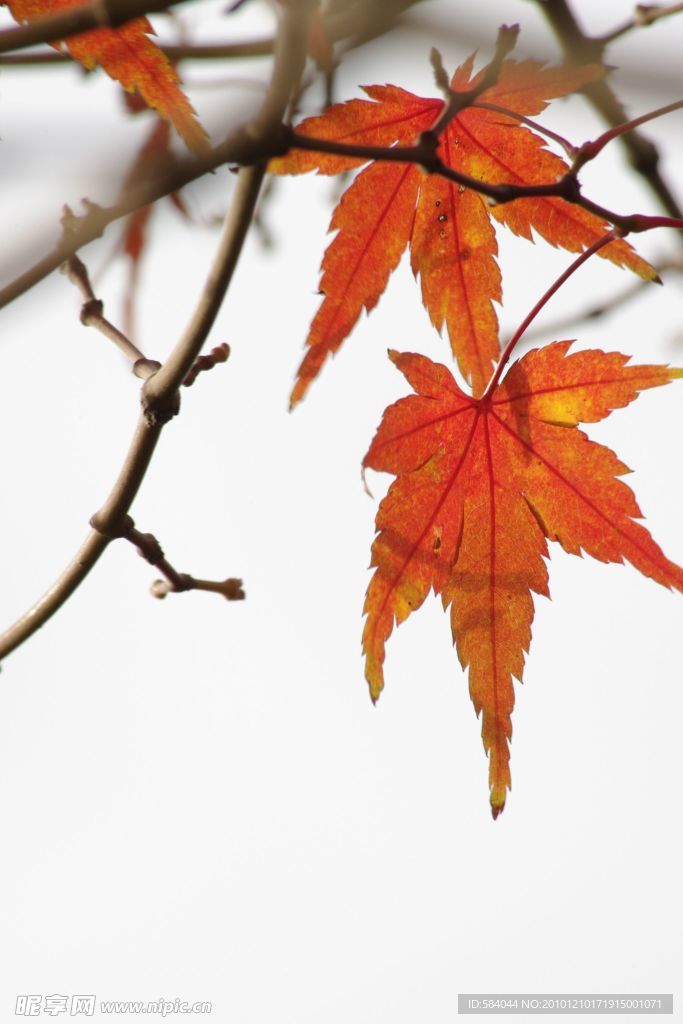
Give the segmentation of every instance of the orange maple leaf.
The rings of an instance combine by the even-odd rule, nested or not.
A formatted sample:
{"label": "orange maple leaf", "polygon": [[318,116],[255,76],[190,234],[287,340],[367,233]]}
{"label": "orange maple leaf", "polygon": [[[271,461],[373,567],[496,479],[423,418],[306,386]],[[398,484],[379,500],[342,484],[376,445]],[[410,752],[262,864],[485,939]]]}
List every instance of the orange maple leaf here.
{"label": "orange maple leaf", "polygon": [[[433,324],[440,330],[446,325],[454,354],[475,395],[483,393],[499,353],[494,302],[502,301],[501,278],[496,260],[497,246],[491,216],[521,236],[532,240],[532,228],[549,243],[579,253],[607,231],[606,223],[579,207],[554,196],[520,200],[490,209],[479,194],[436,175],[426,176],[416,165],[373,162],[359,174],[343,196],[329,227],[338,233],[324,255],[320,288],[325,297],[311,326],[306,343],[309,349],[300,367],[291,400],[298,403],[328,356],[337,350],[365,307],[368,312],[375,306],[409,242],[412,270],[421,279],[422,297]],[[510,115],[471,106],[455,116],[441,136],[439,154],[445,165],[488,183],[537,184],[557,181],[568,169],[566,162],[545,148],[545,141]],[[324,115],[307,119],[296,127],[298,133],[311,137],[361,145],[411,145],[437,122],[445,101],[421,98],[394,85],[363,87],[370,100],[353,100],[330,108]],[[483,91],[477,102],[493,103],[524,116],[541,113],[550,98],[565,95],[600,77],[604,69],[595,65],[578,68],[547,68],[533,60],[505,60],[495,85]],[[299,150],[269,162],[271,173],[337,173],[363,165],[367,160]],[[652,280],[657,273],[621,239],[605,247],[601,255]],[[457,92],[469,90],[480,82],[485,70],[472,77],[473,56],[455,72],[450,86]]]}
{"label": "orange maple leaf", "polygon": [[[89,70],[99,65],[129,92],[137,91],[144,101],[162,117],[172,123],[189,148],[196,152],[205,152],[209,147],[208,139],[189,101],[181,89],[179,76],[165,54],[150,37],[155,31],[146,17],[139,17],[117,28],[97,28],[68,38],[63,42],[73,57]],[[40,17],[80,6],[82,0],[5,0],[15,20],[30,22]],[[60,49],[62,44],[56,42],[55,48]]]}
{"label": "orange maple leaf", "polygon": [[482,738],[489,757],[490,800],[494,818],[503,808],[510,783],[509,744],[514,696],[512,677],[521,680],[525,653],[529,648],[534,610],[531,592],[548,595],[547,540],[556,540],[571,554],[586,552],[602,562],[628,562],[658,582],[683,592],[683,569],[668,560],[643,526],[633,520],[642,516],[632,491],[618,478],[629,470],[609,449],[588,439],[576,423],[597,421],[634,400],[642,389],[663,385],[683,371],[659,366],[628,366],[626,356],[594,350],[567,354],[571,343],[564,340],[530,352],[513,365],[500,384],[479,400],[463,393],[447,368],[420,355],[389,353],[416,393],[387,408],[363,465],[397,475],[379,509],[371,563],[376,569],[367,592],[363,641],[370,692],[376,702],[383,687],[385,644],[394,627],[421,605],[431,588],[449,608],[453,637],[462,666],[469,669],[470,692],[477,714],[482,713]]}

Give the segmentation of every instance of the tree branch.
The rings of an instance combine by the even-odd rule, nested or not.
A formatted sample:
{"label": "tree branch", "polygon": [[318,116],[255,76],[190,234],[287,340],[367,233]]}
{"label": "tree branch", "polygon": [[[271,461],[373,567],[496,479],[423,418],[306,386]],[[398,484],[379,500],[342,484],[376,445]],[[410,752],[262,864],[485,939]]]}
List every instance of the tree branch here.
{"label": "tree branch", "polygon": [[[526,343],[543,338],[553,338],[564,337],[567,330],[572,330],[578,325],[599,320],[622,308],[643,294],[649,282],[637,279],[634,283],[599,302],[585,307],[567,316],[541,324],[533,329],[525,331],[524,338]],[[683,262],[679,260],[669,260],[655,263],[658,274],[669,272],[683,274]]]}
{"label": "tree branch", "polygon": [[[240,128],[205,156],[174,159],[154,170],[142,181],[128,186],[114,206],[106,208],[87,202],[87,212],[78,218],[65,206],[62,238],[55,248],[22,274],[0,290],[0,309],[28,290],[59,266],[83,246],[100,236],[110,223],[178,189],[227,162],[251,165],[272,156],[284,155],[291,147],[373,160],[419,164],[426,170],[486,196],[497,205],[523,198],[556,197],[577,205],[627,232],[646,230],[657,225],[639,216],[619,214],[582,196],[575,172],[571,170],[559,181],[529,185],[502,183],[492,185],[458,171],[444,164],[436,151],[433,133],[425,132],[417,145],[391,147],[348,144],[299,134],[276,121],[264,106],[264,114],[250,126]],[[678,102],[635,120],[648,120],[678,106]],[[608,135],[631,131],[631,122],[627,122]]]}
{"label": "tree branch", "polygon": [[[112,539],[123,536],[130,530],[129,509],[143,481],[164,426],[177,410],[179,402],[178,391],[212,325],[239,258],[247,228],[252,216],[264,170],[263,163],[253,167],[243,168],[209,277],[188,327],[162,368],[143,385],[143,406],[129,450],[117,479],[105,503],[91,519],[93,529],[75,558],[45,596],[0,637],[0,660],[27,639],[59,609],[92,569]],[[305,63],[309,19],[313,8],[309,0],[299,3],[292,0],[285,6],[279,32],[271,84],[260,112],[253,124],[246,129],[246,137],[259,139],[279,123]],[[204,589],[215,587],[211,582],[203,581]]]}
{"label": "tree branch", "polygon": [[80,315],[81,323],[85,326],[91,326],[98,330],[109,340],[132,362],[135,375],[144,380],[159,369],[161,364],[154,360],[147,359],[129,338],[103,316],[103,301],[95,297],[86,267],[78,257],[74,255],[62,265],[62,270],[78,288],[84,300]]}
{"label": "tree branch", "polygon": [[133,544],[144,559],[159,570],[164,576],[165,580],[157,580],[152,584],[151,591],[153,596],[162,599],[172,592],[179,593],[194,590],[203,590],[220,594],[227,600],[242,600],[246,597],[242,587],[242,580],[233,577],[220,581],[211,581],[198,579],[186,573],[179,573],[167,560],[159,542],[153,534],[138,531],[129,516],[125,538]]}
{"label": "tree branch", "polygon": [[663,6],[640,4],[636,5],[634,17],[615,29],[598,38],[604,46],[620,38],[634,29],[647,27],[664,18],[683,12],[683,3],[676,3],[669,6]]}
{"label": "tree branch", "polygon": [[0,53],[19,50],[38,44],[57,42],[86,31],[104,27],[115,28],[137,17],[167,9],[186,0],[92,0],[81,6],[42,16],[28,23],[0,31]]}

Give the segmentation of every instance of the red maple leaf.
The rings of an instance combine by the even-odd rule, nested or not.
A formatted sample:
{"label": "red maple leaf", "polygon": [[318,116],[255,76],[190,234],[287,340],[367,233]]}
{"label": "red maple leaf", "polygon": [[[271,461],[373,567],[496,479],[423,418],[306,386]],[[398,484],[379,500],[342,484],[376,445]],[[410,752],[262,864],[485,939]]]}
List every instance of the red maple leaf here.
{"label": "red maple leaf", "polygon": [[419,355],[390,353],[416,393],[387,408],[363,465],[397,475],[378,511],[372,557],[375,571],[367,593],[363,642],[371,697],[376,701],[382,689],[385,644],[394,627],[421,605],[431,588],[449,609],[454,640],[462,667],[469,668],[470,692],[477,714],[482,713],[482,738],[490,760],[490,798],[494,818],[503,808],[510,781],[508,745],[514,699],[513,676],[521,680],[525,653],[529,648],[534,610],[531,593],[547,594],[547,540],[558,541],[570,554],[588,553],[602,562],[629,562],[649,578],[683,592],[683,569],[667,560],[646,529],[634,520],[642,516],[632,491],[618,478],[629,470],[610,449],[591,441],[577,426],[578,422],[595,422],[633,401],[641,390],[665,384],[683,371],[659,366],[628,366],[626,356],[598,351],[568,352],[571,342],[562,341],[528,353],[512,367],[500,384],[478,400],[462,392],[447,368]]}
{"label": "red maple leaf", "polygon": [[[313,321],[306,343],[309,349],[299,369],[291,404],[299,402],[329,354],[336,352],[364,309],[372,310],[409,243],[413,273],[421,278],[422,298],[434,325],[440,330],[445,323],[458,365],[477,396],[483,392],[498,356],[497,317],[492,303],[502,299],[495,233],[490,216],[529,240],[533,229],[551,244],[579,253],[607,231],[607,224],[592,214],[557,197],[526,198],[491,209],[479,194],[436,175],[427,176],[413,164],[373,162],[358,174],[334,212],[329,229],[338,232],[324,255],[320,288],[325,297]],[[568,169],[565,161],[545,148],[546,141],[511,116],[475,106],[462,110],[441,134],[439,154],[445,165],[487,183],[537,184],[557,181]],[[370,100],[353,100],[330,108],[324,115],[307,119],[297,126],[297,133],[321,139],[364,145],[410,145],[435,124],[444,107],[443,99],[423,98],[392,85],[363,87]],[[541,113],[550,98],[568,94],[600,76],[604,69],[593,65],[581,68],[545,68],[536,61],[504,61],[496,84],[482,92],[478,100],[527,116]],[[312,171],[331,175],[362,165],[367,160],[299,150],[270,162],[269,171],[280,174]],[[656,272],[622,240],[611,243],[600,255],[653,279]],[[472,77],[473,56],[454,75],[450,85],[455,92],[467,91],[481,82],[485,69]]]}
{"label": "red maple leaf", "polygon": [[[163,118],[172,123],[189,148],[196,152],[205,152],[209,146],[208,139],[189,101],[181,89],[179,76],[172,64],[150,36],[155,33],[147,18],[138,17],[117,28],[98,28],[67,38],[64,42],[70,54],[89,70],[99,65],[129,92],[135,91]],[[81,6],[81,0],[5,0],[15,20],[30,22],[42,16]]]}

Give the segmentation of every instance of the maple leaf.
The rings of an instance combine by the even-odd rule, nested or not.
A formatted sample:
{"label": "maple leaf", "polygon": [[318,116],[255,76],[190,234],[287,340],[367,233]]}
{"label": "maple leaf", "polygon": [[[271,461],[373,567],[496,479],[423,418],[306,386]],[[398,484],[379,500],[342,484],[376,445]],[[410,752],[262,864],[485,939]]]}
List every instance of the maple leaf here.
{"label": "maple leaf", "polygon": [[[149,107],[153,108],[163,118],[171,122],[190,149],[196,152],[205,152],[209,147],[208,139],[189,101],[181,89],[179,75],[164,53],[150,37],[155,31],[146,17],[138,17],[117,28],[98,28],[67,38],[64,42],[70,54],[89,70],[99,65],[129,92],[137,91]],[[18,21],[30,22],[40,17],[80,6],[82,0],[5,0],[14,18]],[[55,49],[61,49],[62,43],[54,43]]]}
{"label": "maple leaf", "polygon": [[576,423],[597,421],[633,401],[641,390],[663,385],[683,371],[659,366],[629,366],[624,355],[593,350],[567,354],[572,342],[562,341],[531,351],[514,364],[498,386],[478,400],[462,392],[447,368],[420,355],[389,353],[416,393],[387,408],[363,465],[397,475],[379,508],[371,560],[375,571],[367,592],[363,644],[366,657],[366,675],[374,702],[382,691],[385,644],[393,629],[421,605],[431,588],[449,608],[453,637],[462,666],[469,669],[469,689],[477,714],[482,713],[482,738],[489,757],[490,800],[494,818],[503,808],[510,783],[509,744],[514,696],[512,676],[521,681],[525,653],[529,648],[534,610],[532,593],[548,595],[547,540],[558,541],[568,553],[589,554],[602,562],[628,562],[659,583],[683,592],[683,570],[667,559],[637,518],[642,516],[632,491],[618,478],[629,470],[609,449],[588,439]]}
{"label": "maple leaf", "polygon": [[[492,216],[520,236],[532,240],[532,229],[553,245],[580,253],[608,230],[605,222],[577,206],[552,196],[519,200],[490,209],[481,195],[436,175],[426,176],[416,165],[374,162],[360,172],[343,196],[332,217],[330,230],[338,232],[324,255],[320,288],[324,298],[307,336],[308,351],[300,367],[291,400],[293,405],[303,397],[328,355],[336,352],[364,309],[373,309],[406,247],[410,243],[412,270],[420,278],[423,301],[438,331],[445,325],[460,369],[476,395],[483,393],[499,353],[496,312],[492,303],[503,299]],[[448,125],[440,137],[439,156],[447,166],[488,183],[537,184],[557,181],[568,169],[566,162],[545,148],[545,141],[514,118],[488,109],[473,107],[463,109]],[[393,85],[363,87],[370,100],[357,99],[331,107],[324,115],[304,120],[295,131],[310,137],[362,145],[410,145],[435,124],[445,105],[442,99],[422,98]],[[566,95],[603,75],[603,67],[549,68],[533,60],[503,61],[497,83],[481,93],[478,102],[493,103],[524,116],[541,113],[550,98]],[[296,174],[313,170],[332,175],[360,166],[368,160],[296,149],[269,163],[270,172]],[[621,239],[605,247],[601,255],[652,280],[657,273]],[[450,86],[456,93],[468,90],[480,83],[485,69],[472,77],[472,56],[454,74]]]}

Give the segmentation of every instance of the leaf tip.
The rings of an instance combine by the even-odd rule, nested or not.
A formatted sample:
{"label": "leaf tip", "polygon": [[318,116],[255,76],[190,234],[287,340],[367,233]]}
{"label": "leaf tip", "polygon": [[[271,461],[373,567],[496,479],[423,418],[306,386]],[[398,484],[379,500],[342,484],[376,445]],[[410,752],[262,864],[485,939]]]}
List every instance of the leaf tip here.
{"label": "leaf tip", "polygon": [[368,653],[366,658],[365,675],[369,688],[369,692],[373,705],[376,705],[384,686],[383,672],[381,663],[376,657]]}
{"label": "leaf tip", "polygon": [[491,793],[490,800],[492,818],[495,821],[505,808],[505,790],[504,787],[501,793],[497,788],[494,788]]}

